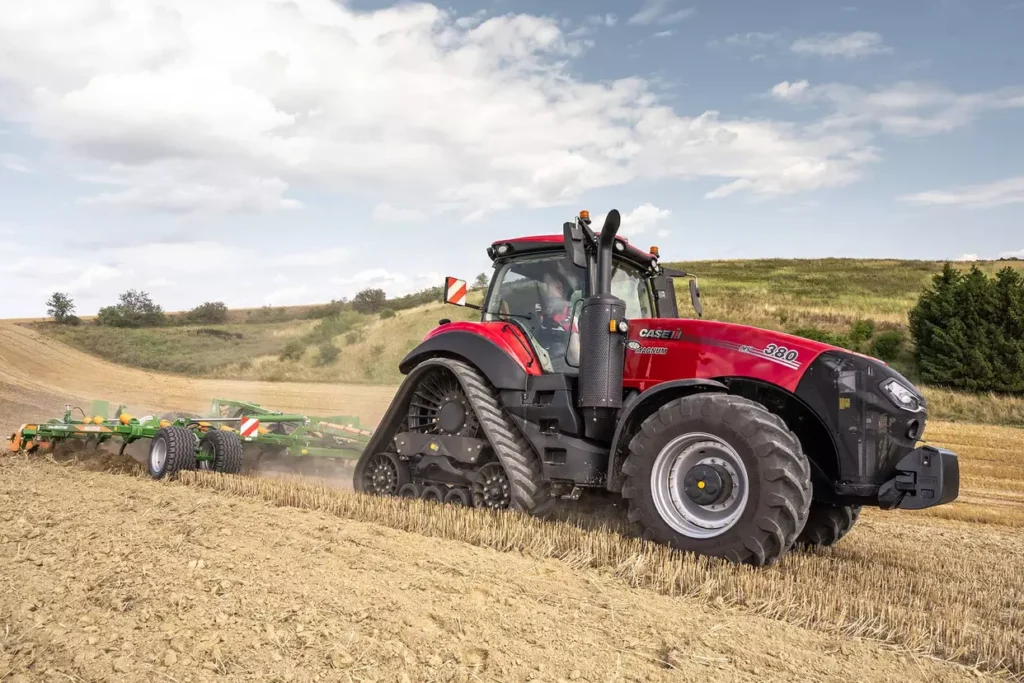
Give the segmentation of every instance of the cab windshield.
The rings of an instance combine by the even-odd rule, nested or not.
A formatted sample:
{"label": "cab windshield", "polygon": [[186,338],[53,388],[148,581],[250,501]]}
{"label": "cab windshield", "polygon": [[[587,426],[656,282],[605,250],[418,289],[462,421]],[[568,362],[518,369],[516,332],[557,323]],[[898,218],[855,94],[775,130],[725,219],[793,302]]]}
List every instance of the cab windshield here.
{"label": "cab windshield", "polygon": [[[482,315],[483,321],[502,321],[513,322],[527,333],[541,357],[541,363],[547,372],[575,372],[565,361],[566,348],[575,323],[573,316],[581,313],[577,305],[585,296],[585,270],[570,263],[562,252],[514,259],[501,265],[493,281]],[[647,281],[639,268],[625,261],[616,260],[613,265],[611,293],[626,302],[626,318],[654,317],[653,301]]]}

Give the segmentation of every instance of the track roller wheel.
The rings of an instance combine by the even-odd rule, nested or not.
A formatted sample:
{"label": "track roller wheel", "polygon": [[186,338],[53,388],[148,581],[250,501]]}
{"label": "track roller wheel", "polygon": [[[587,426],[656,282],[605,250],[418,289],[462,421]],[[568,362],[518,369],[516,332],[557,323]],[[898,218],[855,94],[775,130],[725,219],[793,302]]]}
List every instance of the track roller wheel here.
{"label": "track roller wheel", "polygon": [[823,502],[816,501],[812,503],[807,521],[795,544],[808,547],[815,546],[830,546],[835,544],[850,531],[859,517],[861,506],[835,505]]}
{"label": "track roller wheel", "polygon": [[213,460],[198,460],[200,469],[229,474],[237,474],[242,470],[243,458],[243,447],[237,434],[224,431],[212,430],[206,433],[200,442],[199,450],[200,454],[208,456]]}
{"label": "track roller wheel", "polygon": [[441,487],[435,485],[431,485],[423,488],[420,498],[425,501],[440,503],[444,500],[445,493]]}
{"label": "track roller wheel", "polygon": [[459,506],[472,507],[472,497],[470,493],[466,488],[460,487],[456,487],[449,490],[445,495],[443,501],[445,504],[449,504]]}
{"label": "track roller wheel", "polygon": [[151,477],[158,480],[166,476],[182,470],[193,470],[196,466],[196,439],[192,432],[187,428],[176,426],[160,428],[151,440],[147,462],[148,472]]}
{"label": "track roller wheel", "polygon": [[409,482],[400,487],[397,494],[398,497],[412,499],[420,498],[423,492],[423,486],[413,482]]}
{"label": "track roller wheel", "polygon": [[363,481],[364,490],[369,493],[377,495],[395,496],[402,487],[410,481],[409,467],[393,453],[382,452],[374,455],[367,464],[364,474]]}
{"label": "track roller wheel", "polygon": [[629,444],[629,454],[621,468],[626,476],[622,494],[629,502],[629,520],[640,524],[645,537],[690,552],[757,566],[774,564],[791,548],[807,520],[811,503],[810,465],[796,437],[781,419],[756,402],[732,395],[711,392],[672,400],[647,417]]}

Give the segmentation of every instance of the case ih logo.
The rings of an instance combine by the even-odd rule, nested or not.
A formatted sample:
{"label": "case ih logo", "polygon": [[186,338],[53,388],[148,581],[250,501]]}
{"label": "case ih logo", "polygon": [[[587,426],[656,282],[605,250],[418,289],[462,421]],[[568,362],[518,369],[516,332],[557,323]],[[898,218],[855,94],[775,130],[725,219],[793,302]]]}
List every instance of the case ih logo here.
{"label": "case ih logo", "polygon": [[682,330],[654,329],[650,329],[644,328],[639,331],[639,336],[642,338],[658,339],[673,340],[677,340],[681,338],[682,334]]}

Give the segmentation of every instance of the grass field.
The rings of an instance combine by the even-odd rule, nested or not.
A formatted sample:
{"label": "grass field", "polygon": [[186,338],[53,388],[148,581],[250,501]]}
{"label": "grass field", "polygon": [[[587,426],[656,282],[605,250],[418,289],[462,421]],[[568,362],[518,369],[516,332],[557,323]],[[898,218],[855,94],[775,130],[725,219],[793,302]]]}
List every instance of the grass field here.
{"label": "grass field", "polygon": [[[73,347],[114,362],[144,369],[215,378],[273,381],[333,382],[397,385],[402,378],[397,368],[399,361],[443,317],[472,320],[479,312],[437,303],[399,311],[390,319],[350,312],[320,320],[309,318],[314,306],[231,311],[229,324],[148,329],[112,329],[87,324],[74,328],[35,323],[37,329]],[[925,261],[830,259],[812,260],[768,260],[683,262],[670,264],[699,275],[706,318],[792,332],[811,327],[833,334],[847,334],[856,321],[870,321],[877,335],[889,329],[906,330],[907,313],[942,263]],[[947,420],[1024,425],[1024,398],[961,394],[925,387],[933,416]],[[907,340],[892,363],[916,382]],[[1007,266],[1024,269],[1024,262],[979,262],[979,267],[990,273]],[[683,283],[678,283],[681,315],[692,315]],[[866,341],[863,350],[871,353],[871,340]],[[471,297],[479,302],[480,292]]]}

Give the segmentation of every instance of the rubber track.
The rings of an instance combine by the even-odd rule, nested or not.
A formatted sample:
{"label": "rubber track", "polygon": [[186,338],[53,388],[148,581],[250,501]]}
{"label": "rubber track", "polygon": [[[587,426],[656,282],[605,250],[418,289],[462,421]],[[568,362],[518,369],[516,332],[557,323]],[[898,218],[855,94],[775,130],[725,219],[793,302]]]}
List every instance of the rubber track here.
{"label": "rubber track", "polygon": [[820,502],[813,502],[806,525],[797,540],[798,544],[809,546],[830,546],[835,544],[851,530],[860,515],[861,506],[836,505]]}
{"label": "rubber track", "polygon": [[465,391],[493,450],[508,476],[512,491],[511,508],[536,516],[546,516],[554,510],[557,500],[551,496],[548,483],[544,481],[541,464],[531,445],[505,413],[499,401],[498,393],[483,375],[466,363],[450,359],[435,359],[454,373]]}
{"label": "rubber track", "polygon": [[[631,445],[631,452],[637,439],[654,436],[670,428],[677,420],[692,417],[698,410],[702,416],[714,415],[722,420],[731,413],[746,424],[736,426],[750,442],[761,462],[762,499],[775,514],[762,517],[758,527],[764,534],[743,539],[746,552],[732,551],[726,555],[734,563],[761,566],[773,563],[792,547],[806,523],[812,494],[810,465],[797,438],[780,417],[771,413],[761,404],[739,396],[716,393],[705,393],[680,398],[668,402],[645,420]],[[637,485],[631,479],[638,471],[634,460],[638,455],[632,452],[623,463],[622,471],[628,478],[623,489],[623,497],[629,499],[636,495]],[[630,500],[629,521],[643,523],[643,511]]]}
{"label": "rubber track", "polygon": [[213,471],[231,474],[235,474],[241,471],[243,462],[243,448],[240,440],[235,434],[222,431],[209,431],[203,438],[213,444],[215,455],[213,466]]}
{"label": "rubber track", "polygon": [[167,445],[167,451],[165,469],[165,476],[184,470],[192,470],[196,468],[195,449],[195,440],[192,432],[188,428],[177,426],[171,426],[160,429],[158,433],[163,432],[166,437]]}

